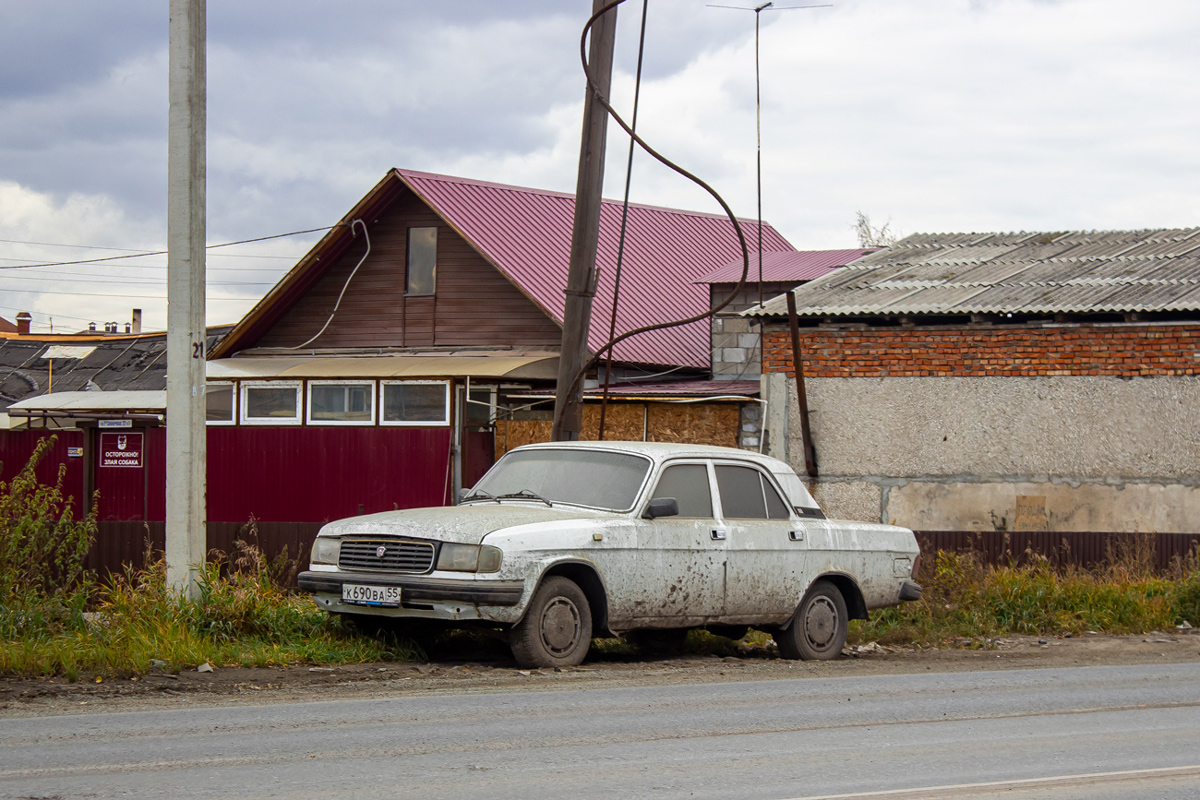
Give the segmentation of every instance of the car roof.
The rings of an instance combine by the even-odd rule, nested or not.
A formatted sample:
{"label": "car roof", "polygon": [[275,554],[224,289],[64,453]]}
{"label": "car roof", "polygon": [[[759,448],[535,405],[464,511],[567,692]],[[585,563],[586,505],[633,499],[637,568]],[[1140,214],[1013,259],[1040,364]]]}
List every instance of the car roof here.
{"label": "car roof", "polygon": [[684,444],[662,442],[610,441],[596,441],[549,442],[526,445],[516,449],[574,449],[618,451],[644,455],[656,461],[661,461],[671,458],[727,458],[752,461],[763,466],[772,472],[792,472],[792,468],[783,461],[755,452],[737,448],[708,445]]}

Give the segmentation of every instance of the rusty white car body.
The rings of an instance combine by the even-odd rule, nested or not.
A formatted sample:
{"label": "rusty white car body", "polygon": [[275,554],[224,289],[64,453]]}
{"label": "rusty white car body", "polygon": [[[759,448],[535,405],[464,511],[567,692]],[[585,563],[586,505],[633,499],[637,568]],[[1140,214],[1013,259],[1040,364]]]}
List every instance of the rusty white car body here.
{"label": "rusty white car body", "polygon": [[332,613],[394,623],[485,624],[508,629],[515,657],[526,666],[559,666],[580,663],[593,636],[638,632],[681,632],[701,626],[732,635],[750,626],[772,631],[784,657],[833,658],[842,650],[849,618],[865,618],[867,610],[920,598],[920,587],[914,582],[919,550],[912,531],[894,526],[827,520],[790,466],[778,460],[732,448],[633,442],[535,444],[513,450],[498,461],[457,506],[394,511],[339,520],[323,526],[314,544],[311,568],[299,575],[299,587],[313,593],[318,606]]}

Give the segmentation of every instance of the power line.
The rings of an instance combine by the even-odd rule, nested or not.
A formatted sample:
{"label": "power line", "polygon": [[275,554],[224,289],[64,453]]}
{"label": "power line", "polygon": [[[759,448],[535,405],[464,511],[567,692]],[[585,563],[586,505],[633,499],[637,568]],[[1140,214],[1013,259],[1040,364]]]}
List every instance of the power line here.
{"label": "power line", "polygon": [[[210,267],[206,271],[250,272],[254,271],[275,272],[286,271],[287,267],[272,266],[268,267],[243,267]],[[120,263],[122,264],[103,264],[99,266],[107,266],[119,269],[133,269],[152,270],[161,272],[167,269],[166,265],[140,264]],[[0,261],[17,261],[27,265],[38,263],[31,260],[0,256]],[[54,271],[54,274],[95,275],[95,272],[64,272]],[[239,258],[242,256],[226,256],[230,257]]]}
{"label": "power line", "polygon": [[[106,262],[149,255],[165,255],[167,250],[159,251],[145,251],[135,252],[124,255],[67,261],[38,263],[15,265],[0,265],[0,270],[22,269],[73,265]],[[206,245],[206,249],[225,247],[251,243],[329,230],[338,227],[346,227],[341,222],[332,226],[327,226],[311,229],[271,235],[210,245]]]}
{"label": "power line", "polygon": [[[164,285],[168,282],[166,278],[146,278],[130,276],[115,276],[85,275],[85,277],[91,277],[95,282],[103,284],[158,285]],[[273,285],[278,281],[207,281],[206,286],[268,286]],[[25,282],[35,282],[40,281],[81,283],[76,277],[47,277],[43,274],[35,277],[16,277],[9,280]],[[21,291],[14,288],[13,291]]]}

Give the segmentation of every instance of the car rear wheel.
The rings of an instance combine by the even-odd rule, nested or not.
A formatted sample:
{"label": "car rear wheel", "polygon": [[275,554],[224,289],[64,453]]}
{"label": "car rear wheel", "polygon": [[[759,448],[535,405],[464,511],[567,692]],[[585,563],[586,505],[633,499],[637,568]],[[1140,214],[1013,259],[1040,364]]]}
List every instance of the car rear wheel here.
{"label": "car rear wheel", "polygon": [[582,662],[590,646],[592,635],[592,617],[586,597],[577,584],[567,578],[556,576],[545,580],[536,591],[524,618],[511,629],[510,646],[517,661],[522,667],[558,667],[575,666]]}
{"label": "car rear wheel", "polygon": [[811,587],[798,608],[790,626],[775,636],[781,656],[788,659],[829,660],[839,655],[846,641],[848,621],[847,607],[841,592],[830,581],[818,580]]}

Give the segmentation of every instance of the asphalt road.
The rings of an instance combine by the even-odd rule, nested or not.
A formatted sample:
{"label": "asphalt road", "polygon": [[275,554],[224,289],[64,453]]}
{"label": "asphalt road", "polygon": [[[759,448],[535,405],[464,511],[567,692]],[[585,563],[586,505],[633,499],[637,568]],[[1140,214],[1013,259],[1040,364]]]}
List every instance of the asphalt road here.
{"label": "asphalt road", "polygon": [[0,798],[148,797],[437,798],[761,798],[775,800],[818,797],[921,798],[1161,798],[1200,798],[1200,663],[790,680],[605,689],[436,694],[379,699],[193,709],[181,698],[179,709],[0,720]]}

